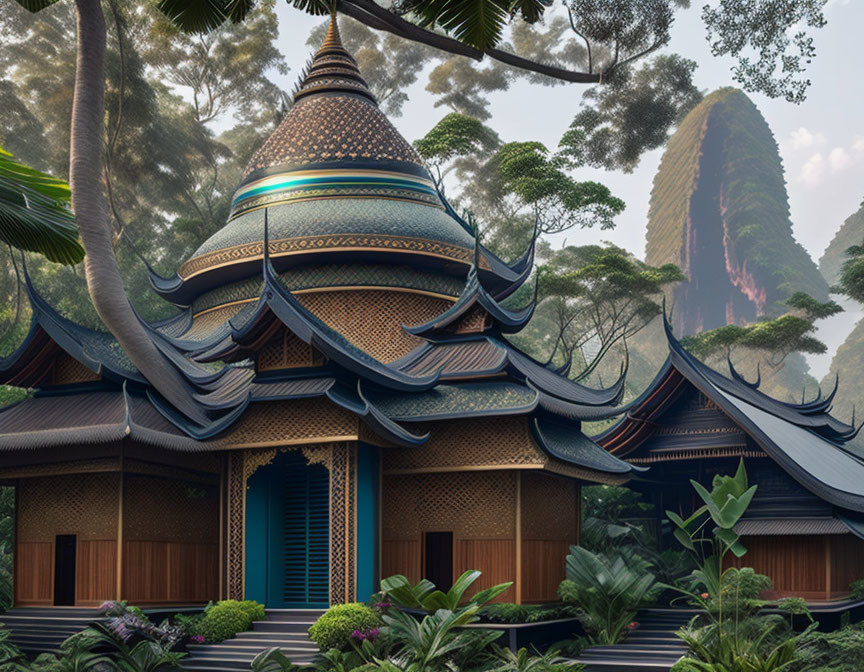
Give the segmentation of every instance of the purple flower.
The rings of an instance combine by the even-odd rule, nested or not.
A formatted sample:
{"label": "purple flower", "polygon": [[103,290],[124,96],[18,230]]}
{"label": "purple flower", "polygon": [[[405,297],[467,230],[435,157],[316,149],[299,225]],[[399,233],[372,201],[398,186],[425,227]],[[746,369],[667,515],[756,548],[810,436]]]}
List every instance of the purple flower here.
{"label": "purple flower", "polygon": [[104,612],[114,608],[115,606],[115,602],[110,600],[102,603],[98,608],[99,612]]}
{"label": "purple flower", "polygon": [[378,636],[379,636],[380,632],[378,628],[372,628],[367,634],[367,638],[371,641],[375,640]]}
{"label": "purple flower", "polygon": [[388,602],[378,602],[380,603],[376,603],[375,607],[379,609],[385,609],[389,608],[393,605],[392,604]]}
{"label": "purple flower", "polygon": [[362,641],[366,639],[366,635],[360,631],[358,630],[354,630],[351,636],[354,640],[358,641]]}
{"label": "purple flower", "polygon": [[203,636],[199,634],[200,635],[195,635],[191,637],[191,641],[195,643],[196,644],[203,644],[205,640]]}

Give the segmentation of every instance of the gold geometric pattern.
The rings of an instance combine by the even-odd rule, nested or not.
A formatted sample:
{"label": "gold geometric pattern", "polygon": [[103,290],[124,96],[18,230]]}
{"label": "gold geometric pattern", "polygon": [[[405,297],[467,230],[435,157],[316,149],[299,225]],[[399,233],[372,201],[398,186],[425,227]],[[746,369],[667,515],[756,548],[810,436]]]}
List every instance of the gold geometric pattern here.
{"label": "gold geometric pattern", "polygon": [[385,476],[382,518],[382,538],[389,541],[419,539],[422,533],[428,531],[452,530],[456,538],[481,539],[511,539],[515,537],[516,497],[518,472],[513,470],[501,471],[466,472],[393,476]]}
{"label": "gold geometric pattern", "polygon": [[120,473],[96,473],[25,479],[18,483],[18,520],[17,533],[19,542],[53,541],[56,534],[75,534],[82,540],[109,540],[117,538]]}
{"label": "gold geometric pattern", "polygon": [[356,449],[353,444],[338,443],[256,450],[233,451],[230,455],[228,480],[227,581],[227,592],[229,599],[244,599],[245,549],[245,499],[248,478],[259,468],[272,462],[278,452],[300,449],[309,464],[323,464],[330,472],[330,554],[331,560],[330,595],[332,605],[353,601],[356,589],[354,562],[355,547]]}
{"label": "gold geometric pattern", "polygon": [[489,467],[519,465],[542,465],[548,459],[535,445],[530,435],[527,419],[523,417],[491,417],[432,423],[422,423],[412,424],[412,431],[422,432],[431,431],[431,436],[427,443],[420,447],[387,451],[384,455],[384,472],[435,468]]}
{"label": "gold geometric pattern", "polygon": [[218,493],[216,487],[170,479],[126,475],[124,482],[124,540],[135,540],[198,543],[216,543],[218,539]]}
{"label": "gold geometric pattern", "polygon": [[244,178],[254,171],[285,164],[296,166],[309,163],[332,160],[400,160],[422,165],[421,160],[412,146],[400,134],[376,106],[348,95],[341,96],[311,97],[292,107],[277,129],[251,159]]}
{"label": "gold geometric pattern", "polygon": [[[348,233],[298,237],[270,241],[269,252],[273,258],[319,250],[349,249],[355,251],[388,249],[393,251],[418,253],[470,263],[474,251],[467,248],[434,240],[377,234],[358,234]],[[210,268],[243,261],[260,260],[263,256],[263,240],[221,249],[192,258],[182,264],[178,271],[178,275],[185,280]],[[489,263],[482,260],[481,267],[487,267]]]}
{"label": "gold geometric pattern", "polygon": [[425,323],[443,313],[452,303],[445,299],[417,294],[385,290],[346,291],[322,292],[296,295],[297,300],[317,317],[352,343],[381,362],[389,363],[410,352],[422,343],[421,339],[406,332],[402,325],[413,325]]}
{"label": "gold geometric pattern", "polygon": [[[577,517],[579,488],[576,482],[569,479],[555,477],[532,471],[522,472],[521,493],[521,521],[524,539],[559,540],[570,540],[574,538],[578,523]],[[555,503],[554,512],[550,510],[550,501]]]}
{"label": "gold geometric pattern", "polygon": [[308,344],[304,342],[286,328],[281,328],[257,353],[256,359],[257,369],[260,371],[319,366],[324,364],[325,359],[322,354]]}
{"label": "gold geometric pattern", "polygon": [[215,449],[266,447],[290,444],[317,443],[335,440],[357,439],[358,421],[356,415],[321,398],[307,398],[252,404],[226,434],[210,441],[209,445]]}
{"label": "gold geometric pattern", "polygon": [[56,359],[54,364],[53,385],[59,385],[97,381],[101,379],[100,374],[93,371],[69,355],[63,354]]}

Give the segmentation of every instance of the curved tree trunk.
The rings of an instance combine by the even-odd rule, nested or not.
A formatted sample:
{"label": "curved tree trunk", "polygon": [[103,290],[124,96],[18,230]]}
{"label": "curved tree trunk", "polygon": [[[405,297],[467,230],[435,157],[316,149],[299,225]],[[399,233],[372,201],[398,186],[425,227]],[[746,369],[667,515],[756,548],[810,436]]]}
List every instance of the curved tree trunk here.
{"label": "curved tree trunk", "polygon": [[202,424],[206,417],[189,396],[181,375],[158,350],[134,312],[126,294],[114,252],[107,207],[102,182],[102,147],[104,132],[104,67],[106,48],[106,28],[100,0],[75,0],[77,19],[77,55],[70,144],[70,183],[73,207],[85,254],[85,271],[89,292],[98,315],[140,372],[164,397],[187,416]]}

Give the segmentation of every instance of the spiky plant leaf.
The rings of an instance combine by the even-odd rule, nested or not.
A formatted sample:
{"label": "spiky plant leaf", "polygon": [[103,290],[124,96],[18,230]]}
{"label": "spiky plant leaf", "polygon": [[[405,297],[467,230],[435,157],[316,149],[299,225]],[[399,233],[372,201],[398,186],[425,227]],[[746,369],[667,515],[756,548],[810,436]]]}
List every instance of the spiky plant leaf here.
{"label": "spiky plant leaf", "polygon": [[500,41],[503,29],[510,16],[511,10],[511,3],[504,0],[414,0],[407,3],[407,7],[419,17],[422,25],[427,26],[438,25],[461,42],[480,50],[484,51],[493,47]]}
{"label": "spiky plant leaf", "polygon": [[229,20],[234,23],[242,22],[254,6],[254,0],[160,0],[158,8],[173,24],[181,30],[188,33],[204,33],[214,30]]}
{"label": "spiky plant leaf", "polygon": [[68,206],[70,195],[69,187],[65,182],[15,161],[11,155],[0,147],[0,241],[17,248],[42,254],[51,261],[66,264],[76,264],[84,258],[84,251],[79,242],[74,216]]}

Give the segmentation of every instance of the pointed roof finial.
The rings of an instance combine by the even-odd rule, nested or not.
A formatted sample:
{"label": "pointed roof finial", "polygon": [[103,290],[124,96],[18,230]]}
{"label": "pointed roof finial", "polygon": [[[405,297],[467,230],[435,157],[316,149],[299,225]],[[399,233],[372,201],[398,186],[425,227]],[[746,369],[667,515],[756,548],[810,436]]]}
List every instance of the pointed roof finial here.
{"label": "pointed roof finial", "polygon": [[373,103],[378,103],[361,74],[356,61],[342,44],[336,11],[330,14],[330,21],[324,41],[312,60],[306,75],[294,98],[295,103],[311,95],[339,93],[344,94],[353,94],[364,97]]}

